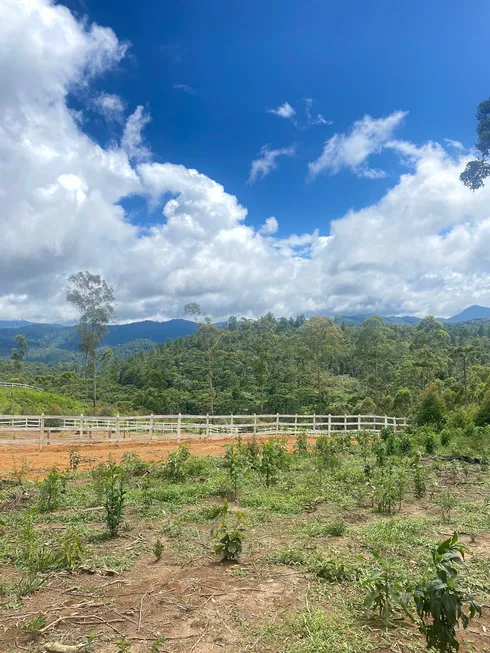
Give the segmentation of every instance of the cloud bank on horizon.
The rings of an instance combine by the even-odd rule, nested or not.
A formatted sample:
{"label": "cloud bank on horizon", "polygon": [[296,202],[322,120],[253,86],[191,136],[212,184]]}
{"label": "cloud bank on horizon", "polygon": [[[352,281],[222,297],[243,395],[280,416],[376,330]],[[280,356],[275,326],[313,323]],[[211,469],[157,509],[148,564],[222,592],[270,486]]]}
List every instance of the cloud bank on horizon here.
{"label": "cloud bank on horizon", "polygon": [[[490,187],[473,194],[457,179],[468,158],[462,148],[430,142],[420,146],[393,138],[407,112],[395,111],[388,116],[360,118],[346,133],[337,133],[318,147],[318,158],[304,168],[310,179],[347,170],[360,177],[377,178],[386,173],[370,166],[370,157],[387,147],[409,167],[377,203],[349,211],[330,224],[329,231],[279,236],[280,216],[268,218],[258,230],[247,224],[247,210],[216,181],[184,165],[155,162],[143,129],[152,117],[145,106],[127,107],[123,98],[94,91],[86,105],[120,128],[120,140],[101,147],[84,132],[83,112],[70,111],[68,97],[82,88],[85,99],[90,96],[91,82],[119,65],[129,48],[111,29],[79,21],[66,7],[46,0],[2,0],[0,7],[0,239],[0,314],[3,319],[62,320],[72,317],[63,297],[68,274],[83,268],[102,274],[116,289],[119,320],[160,319],[181,316],[183,304],[197,300],[216,320],[231,315],[320,313],[377,312],[396,314],[453,314],[471,303],[490,304]],[[159,223],[147,227],[132,223],[120,202],[136,195],[161,211]],[[291,156],[296,149],[263,150],[251,173],[252,181],[273,172],[279,156]],[[271,112],[285,119],[295,118],[295,110],[287,102]],[[311,120],[326,122],[321,114]]]}

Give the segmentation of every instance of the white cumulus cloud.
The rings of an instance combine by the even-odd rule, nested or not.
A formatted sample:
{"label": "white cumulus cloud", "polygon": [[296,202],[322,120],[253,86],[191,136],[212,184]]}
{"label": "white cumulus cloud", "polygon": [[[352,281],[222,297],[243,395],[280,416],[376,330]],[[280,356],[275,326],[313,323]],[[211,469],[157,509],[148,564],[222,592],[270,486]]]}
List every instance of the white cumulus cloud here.
{"label": "white cumulus cloud", "polygon": [[279,225],[277,220],[274,216],[270,216],[272,217],[267,218],[265,222],[259,230],[260,234],[267,236],[271,235],[277,232],[279,228]]}
{"label": "white cumulus cloud", "polygon": [[146,126],[151,120],[149,113],[145,112],[144,107],[140,105],[136,109],[128,118],[125,125],[121,141],[121,146],[130,158],[138,160],[145,160],[151,157],[151,150],[144,144],[143,131]]}
{"label": "white cumulus cloud", "polygon": [[337,174],[342,168],[348,168],[360,177],[377,178],[384,176],[383,171],[372,170],[365,164],[370,155],[379,153],[387,142],[391,140],[394,131],[400,124],[408,113],[403,111],[396,111],[385,118],[375,119],[368,115],[355,122],[347,134],[335,134],[325,142],[322,154],[314,161],[308,164],[310,178],[315,178],[321,173]]}
{"label": "white cumulus cloud", "polygon": [[[417,146],[407,141],[392,141],[392,134],[402,115],[381,127],[374,118],[358,122],[350,134],[338,136],[342,147],[327,166],[328,172],[346,166],[357,172],[366,168],[369,154],[387,146],[409,167],[379,202],[341,216],[321,231],[277,237],[277,221],[271,216],[257,229],[250,225],[245,207],[218,182],[193,169],[178,164],[154,162],[141,133],[150,116],[140,105],[126,123],[121,143],[103,147],[90,138],[68,105],[69,95],[81,88],[86,98],[93,78],[118,65],[127,48],[110,29],[77,21],[66,7],[44,0],[0,0],[0,227],[0,317],[60,321],[74,317],[64,298],[67,275],[87,268],[104,276],[116,289],[119,320],[160,319],[181,316],[184,304],[196,300],[217,320],[234,315],[254,316],[270,310],[279,315],[370,311],[450,315],[472,303],[490,304],[490,185],[473,194],[458,179],[468,158],[458,150],[447,151],[435,142]],[[144,197],[159,214],[150,228],[132,224],[122,205],[133,196]],[[276,155],[258,166],[256,177],[267,174],[276,164]],[[353,151],[345,141],[355,134]]]}
{"label": "white cumulus cloud", "polygon": [[274,109],[267,109],[268,114],[269,113],[285,119],[289,119],[289,120],[293,119],[296,113],[295,109],[286,101],[281,105]]}
{"label": "white cumulus cloud", "polygon": [[248,181],[249,183],[253,183],[258,180],[263,178],[269,174],[278,167],[277,159],[282,156],[292,157],[295,153],[295,146],[293,145],[286,148],[275,149],[269,149],[269,145],[265,144],[261,149],[259,153],[258,158],[252,161]]}
{"label": "white cumulus cloud", "polygon": [[118,95],[105,93],[101,93],[93,99],[92,103],[95,110],[99,112],[108,122],[120,122],[122,121],[125,108],[125,104],[121,98]]}

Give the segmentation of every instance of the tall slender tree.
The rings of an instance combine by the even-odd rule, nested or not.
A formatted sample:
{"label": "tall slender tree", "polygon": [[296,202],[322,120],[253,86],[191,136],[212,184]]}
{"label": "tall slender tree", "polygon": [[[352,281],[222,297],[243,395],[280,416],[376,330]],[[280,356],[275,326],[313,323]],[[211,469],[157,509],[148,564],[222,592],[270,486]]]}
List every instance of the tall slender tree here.
{"label": "tall slender tree", "polygon": [[19,334],[14,337],[17,343],[17,347],[12,350],[11,357],[15,364],[16,369],[20,370],[22,367],[28,347],[26,339],[24,334]]}
{"label": "tall slender tree", "polygon": [[490,150],[490,99],[480,103],[477,108],[476,118],[478,122],[476,130],[478,138],[475,146],[479,153],[478,157],[474,160],[468,162],[460,178],[464,185],[474,191],[480,188],[484,185],[484,181],[490,174],[490,166],[489,162]]}
{"label": "tall slender tree", "polygon": [[86,381],[89,373],[92,377],[92,389],[93,403],[95,408],[97,397],[97,371],[96,367],[97,349],[108,330],[108,325],[113,319],[115,314],[114,295],[113,288],[99,276],[86,271],[82,271],[71,275],[68,279],[70,285],[67,289],[66,296],[67,301],[75,307],[79,314],[77,330],[80,337],[79,348],[84,356]]}

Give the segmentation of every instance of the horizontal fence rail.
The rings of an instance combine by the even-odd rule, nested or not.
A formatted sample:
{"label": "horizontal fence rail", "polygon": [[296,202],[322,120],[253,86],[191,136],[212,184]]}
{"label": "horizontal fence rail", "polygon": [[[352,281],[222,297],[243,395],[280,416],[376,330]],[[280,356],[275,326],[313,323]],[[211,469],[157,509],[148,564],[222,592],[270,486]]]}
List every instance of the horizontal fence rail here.
{"label": "horizontal fence rail", "polygon": [[26,384],[18,383],[4,382],[0,381],[0,387],[19,388],[24,388],[33,390],[43,392],[43,389],[33,386]]}
{"label": "horizontal fence rail", "polygon": [[244,435],[296,435],[300,432],[312,437],[344,432],[366,430],[376,432],[387,426],[396,432],[407,428],[407,418],[369,415],[306,415],[292,414],[250,415],[163,415],[106,417],[102,416],[61,416],[44,414],[35,416],[0,415],[0,444],[38,444],[41,450],[45,444],[84,442],[117,442],[123,440],[135,442],[192,439],[219,439]]}

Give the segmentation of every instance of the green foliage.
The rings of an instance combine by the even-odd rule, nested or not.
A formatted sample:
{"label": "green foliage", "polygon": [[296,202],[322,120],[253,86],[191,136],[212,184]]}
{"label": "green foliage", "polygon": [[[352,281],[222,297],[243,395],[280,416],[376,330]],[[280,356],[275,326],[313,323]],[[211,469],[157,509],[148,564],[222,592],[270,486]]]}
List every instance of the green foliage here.
{"label": "green foliage", "polygon": [[[432,560],[434,576],[415,588],[414,597],[417,613],[420,619],[420,631],[425,635],[428,649],[432,649],[441,653],[452,653],[459,650],[459,644],[456,638],[456,628],[461,624],[465,630],[470,622],[476,615],[481,615],[481,607],[471,596],[468,590],[461,585],[459,578],[459,571],[464,568],[464,559],[465,547],[458,543],[458,537],[455,532],[451,537],[432,549]],[[464,611],[465,606],[469,607],[468,612]]]}
{"label": "green foliage", "polygon": [[175,483],[184,481],[186,476],[187,469],[186,464],[190,456],[190,453],[188,449],[185,445],[180,445],[177,450],[177,451],[169,453],[164,468],[164,477],[170,481]]}
{"label": "green foliage", "polygon": [[233,490],[233,499],[236,501],[240,481],[247,467],[247,461],[240,445],[227,445],[225,449],[225,463],[227,468],[229,481]]}
{"label": "green foliage", "polygon": [[437,448],[437,443],[436,438],[434,433],[430,431],[428,431],[425,436],[424,443],[425,450],[428,455],[433,455],[435,452]]}
{"label": "green foliage", "polygon": [[332,471],[336,469],[340,466],[340,460],[338,454],[338,447],[335,440],[327,436],[319,436],[315,443],[315,452],[317,456],[319,467]]}
{"label": "green foliage", "polygon": [[246,515],[242,512],[236,512],[232,514],[228,513],[222,521],[217,531],[213,535],[215,542],[214,550],[219,556],[221,562],[233,562],[237,561],[243,547],[243,538],[246,531]]}
{"label": "green foliage", "polygon": [[490,150],[490,99],[482,102],[478,105],[476,117],[478,121],[476,130],[478,138],[477,137],[476,148],[479,154],[476,160],[469,161],[460,176],[460,179],[464,185],[474,191],[479,189],[484,186],[484,181],[490,174],[490,166],[488,162],[488,158]]}
{"label": "green foliage", "polygon": [[257,468],[264,481],[266,488],[277,482],[278,472],[286,466],[286,452],[284,446],[277,440],[268,440],[261,445]]}
{"label": "green foliage", "polygon": [[364,606],[368,609],[373,610],[378,612],[383,621],[385,628],[389,628],[395,609],[401,607],[406,613],[410,595],[408,588],[408,579],[396,561],[391,558],[383,558],[378,552],[373,552],[377,565],[364,575],[361,583],[368,591],[364,601]]}
{"label": "green foliage", "polygon": [[61,541],[62,561],[63,567],[71,571],[75,570],[76,568],[80,566],[83,560],[83,552],[84,554],[82,543],[80,538],[76,531],[68,529],[64,534]]}
{"label": "green foliage", "polygon": [[71,471],[76,472],[78,469],[81,461],[81,457],[79,452],[76,448],[72,448],[70,451],[69,456],[69,466]]}
{"label": "green foliage", "polygon": [[63,488],[62,478],[57,468],[53,467],[48,474],[45,479],[41,482],[40,489],[39,501],[38,505],[41,512],[50,512],[56,509],[60,505]]}
{"label": "green foliage", "polygon": [[126,495],[125,484],[125,473],[123,468],[111,461],[107,464],[103,480],[104,496],[104,503],[107,533],[109,537],[116,537],[123,517],[123,513]]}
{"label": "green foliage", "polygon": [[47,622],[46,618],[44,614],[40,613],[30,620],[26,621],[23,625],[23,629],[32,639],[36,639],[42,635],[42,629],[46,626]]}
{"label": "green foliage", "polygon": [[160,561],[162,557],[164,549],[164,547],[162,543],[159,539],[157,539],[153,546],[153,552],[155,557],[157,561]]}
{"label": "green foliage", "polygon": [[445,416],[446,410],[443,398],[438,393],[434,388],[429,388],[423,395],[417,416],[417,421],[419,425],[432,425],[438,429],[442,428],[445,421]]}
{"label": "green foliage", "polygon": [[300,455],[308,455],[308,445],[307,434],[304,432],[299,432],[296,437],[295,442],[294,449],[294,453]]}
{"label": "green foliage", "polygon": [[485,395],[481,405],[477,411],[474,417],[474,423],[478,426],[484,426],[490,423],[490,390]]}
{"label": "green foliage", "polygon": [[417,498],[420,498],[424,496],[426,492],[427,473],[424,467],[422,466],[419,453],[414,458],[412,466],[414,493]]}

